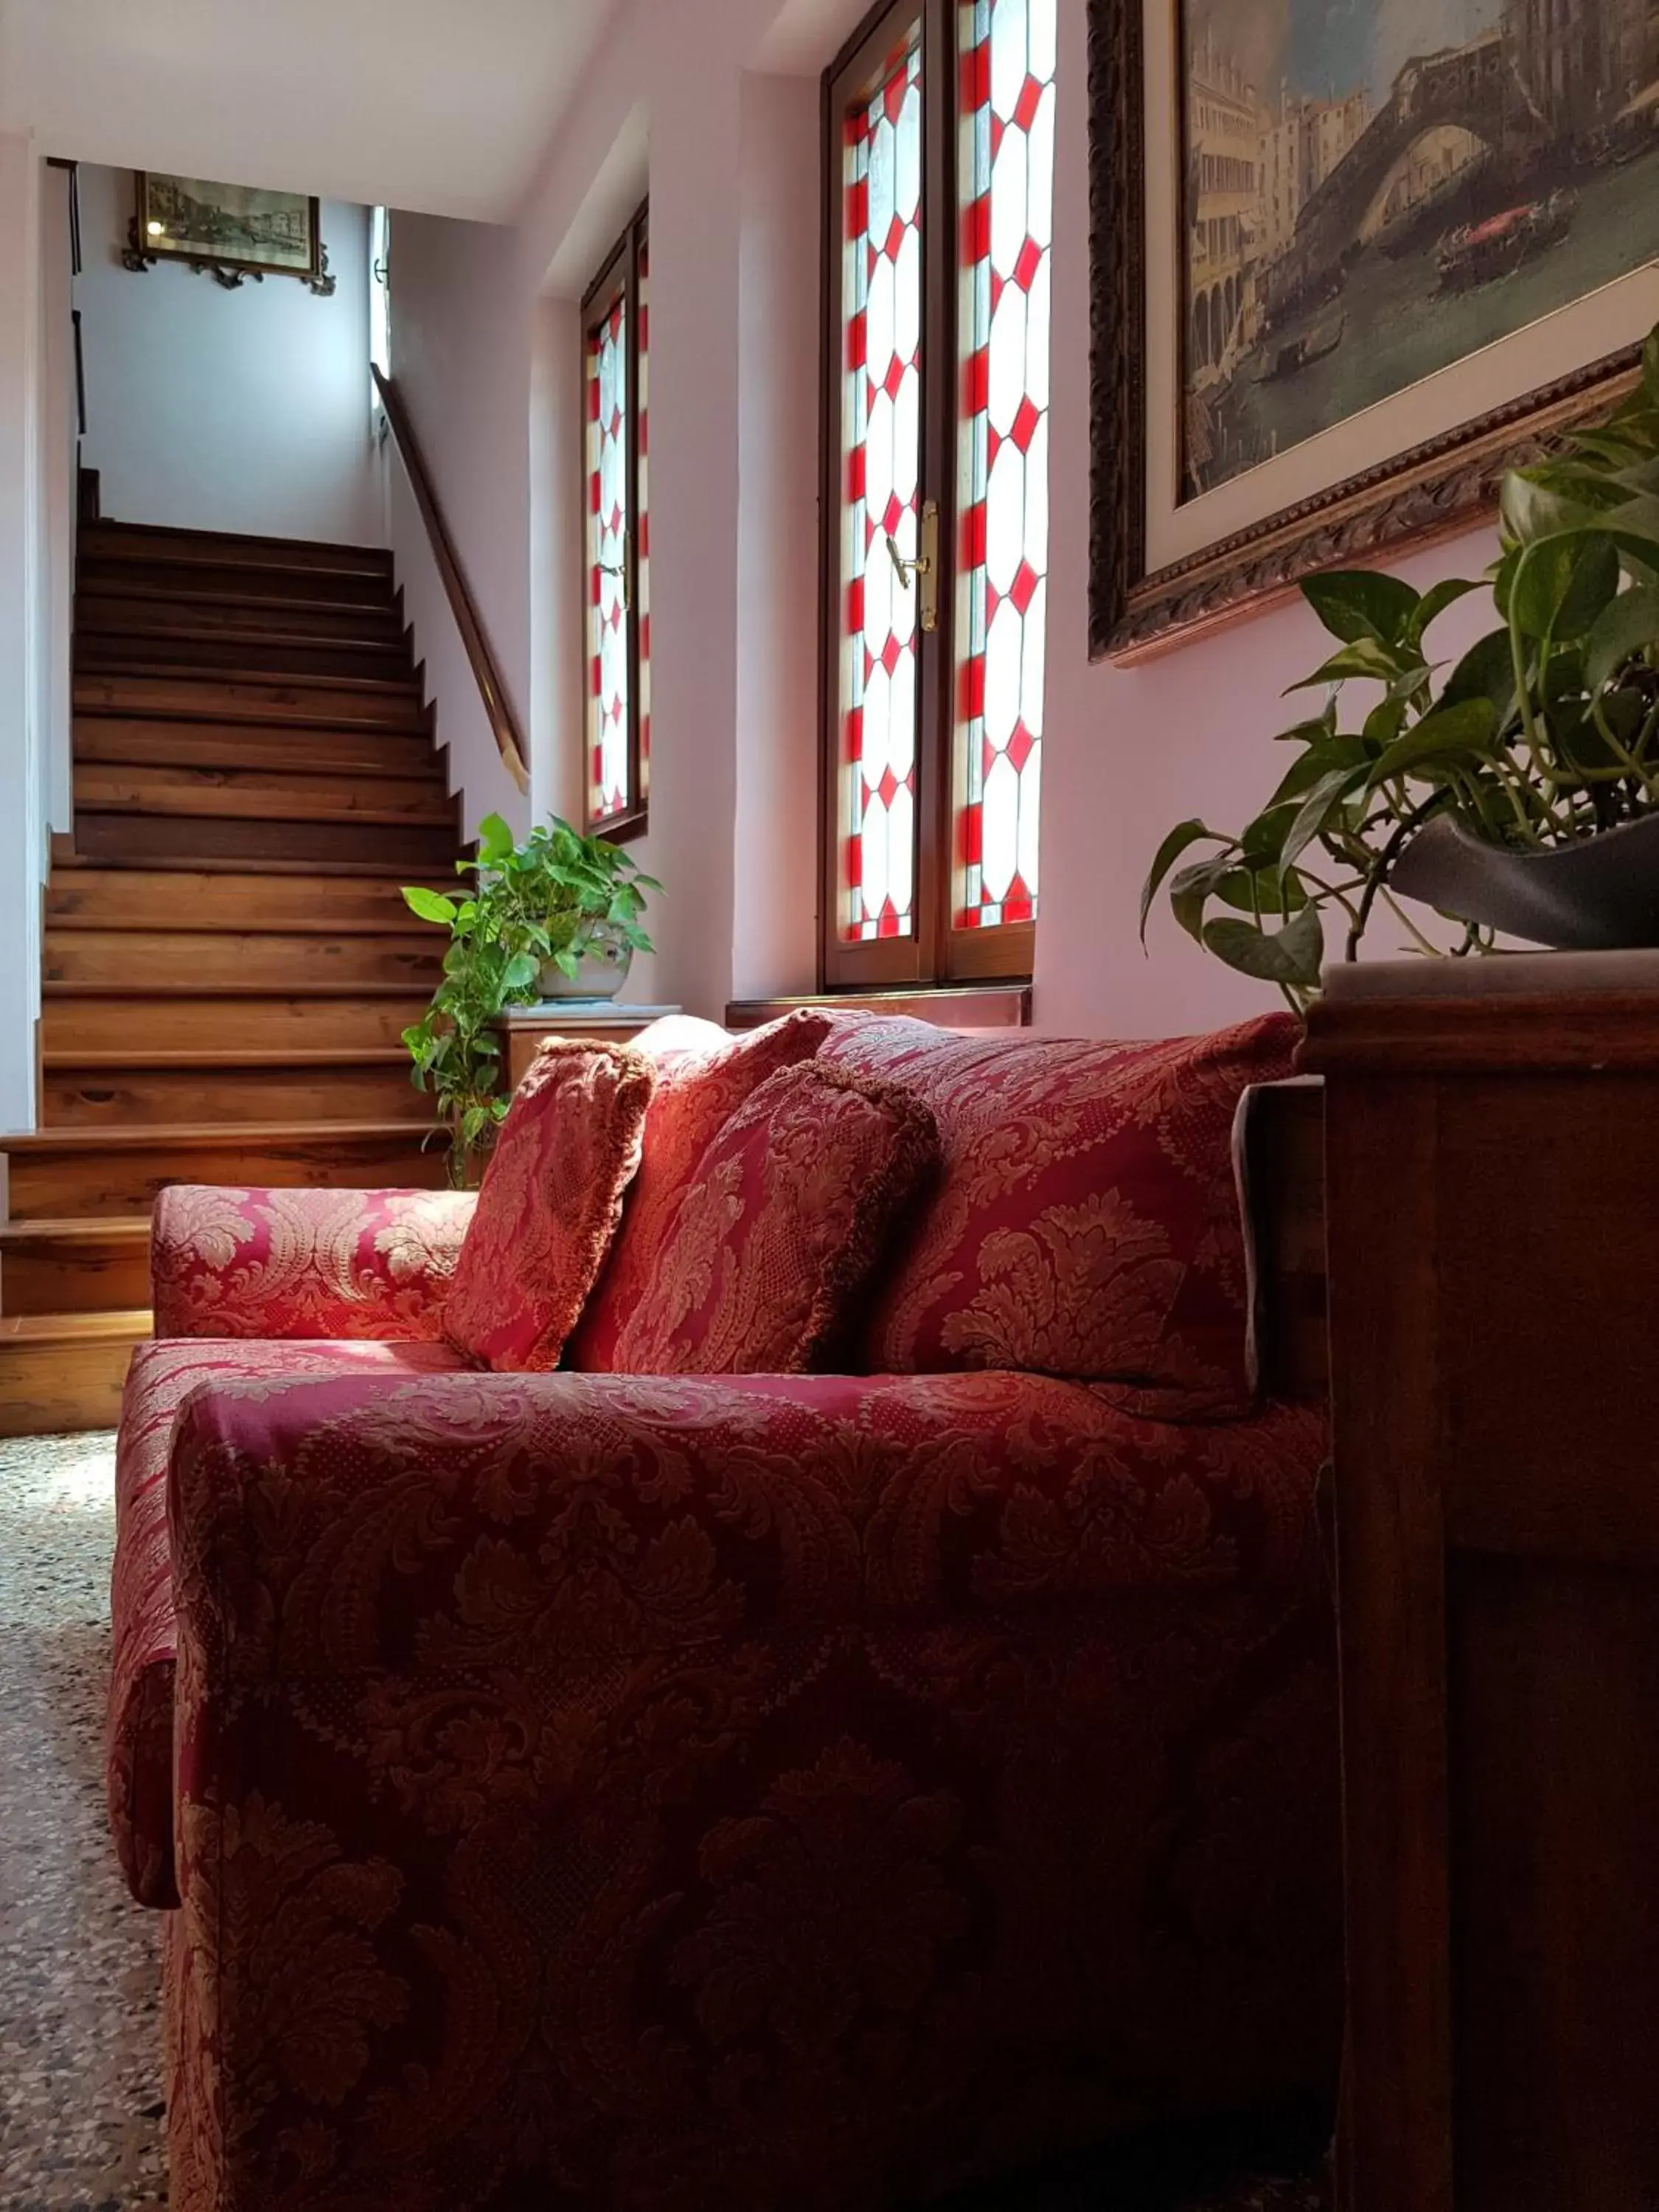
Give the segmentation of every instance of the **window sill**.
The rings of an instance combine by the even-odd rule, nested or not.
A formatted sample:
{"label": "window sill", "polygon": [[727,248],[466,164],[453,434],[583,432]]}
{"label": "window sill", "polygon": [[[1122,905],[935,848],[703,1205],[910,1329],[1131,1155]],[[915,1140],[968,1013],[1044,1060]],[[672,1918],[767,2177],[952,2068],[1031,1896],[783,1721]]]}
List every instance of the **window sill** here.
{"label": "window sill", "polygon": [[903,1016],[954,1031],[976,1033],[1026,1029],[1031,1025],[1032,991],[1029,983],[995,986],[913,988],[865,993],[837,993],[732,1002],[726,1010],[726,1027],[737,1031],[750,1030],[800,1007],[815,1006]]}

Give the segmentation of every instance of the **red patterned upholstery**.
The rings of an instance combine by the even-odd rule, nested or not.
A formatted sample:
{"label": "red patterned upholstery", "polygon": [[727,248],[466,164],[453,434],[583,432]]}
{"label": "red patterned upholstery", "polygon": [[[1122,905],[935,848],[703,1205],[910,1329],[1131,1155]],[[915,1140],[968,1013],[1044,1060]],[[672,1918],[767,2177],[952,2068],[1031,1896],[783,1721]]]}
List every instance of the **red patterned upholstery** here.
{"label": "red patterned upholstery", "polygon": [[234,1377],[258,1386],[279,1379],[372,1375],[400,1377],[459,1368],[459,1357],[440,1343],[311,1343],[197,1340],[145,1343],[135,1350],[124,1397],[115,1482],[118,1542],[111,1593],[114,1639],[106,1741],[106,1797],[112,1832],[127,1883],[139,1903],[164,1907],[177,1905],[173,1850],[172,1761],[175,1618],[167,1505],[167,1470],[179,1409],[190,1393],[205,1382]]}
{"label": "red patterned upholstery", "polygon": [[629,1374],[796,1373],[830,1367],[854,1324],[855,1305],[917,1186],[937,1168],[939,1140],[930,1114],[902,1091],[810,1061],[774,1073],[725,1124],[698,1161],[647,1287],[617,1339],[615,1370]]}
{"label": "red patterned upholstery", "polygon": [[1340,2008],[1332,1670],[1310,1510],[1321,1425],[1288,1412],[1183,1436],[1123,1417],[1076,1385],[1009,1375],[716,1381],[463,1375],[381,1387],[358,1378],[198,1390],[182,1415],[173,1476],[179,1608],[180,1911],[167,1942],[175,2212],[441,2212],[558,2203],[620,2212],[851,2212],[922,2193],[1139,2118],[1248,2104],[1331,2080]]}
{"label": "red patterned upholstery", "polygon": [[161,1193],[153,1216],[151,1245],[155,1333],[160,1337],[368,1339],[435,1340],[441,1334],[443,1305],[476,1200],[474,1194],[393,1190],[365,1193],[313,1188],[239,1190],[175,1185]]}
{"label": "red patterned upholstery", "polygon": [[517,1091],[484,1176],[444,1312],[445,1340],[465,1357],[502,1371],[544,1370],[556,1367],[608,1253],[626,1191],[639,1165],[646,1112],[656,1077],[649,1061],[624,1046],[558,1038],[544,1044]]}
{"label": "red patterned upholstery", "polygon": [[[938,1121],[944,1168],[868,1289],[870,1376],[480,1373],[444,1343],[246,1342],[259,1328],[396,1337],[434,1330],[458,1218],[394,1263],[386,1194],[182,1193],[162,1202],[163,1326],[217,1327],[226,1341],[157,1342],[135,1358],[123,1419],[109,1763],[112,1821],[134,1892],[174,1911],[166,1942],[174,2212],[876,2212],[1129,2126],[1330,2087],[1341,2013],[1334,1662],[1311,1500],[1326,1443],[1316,1414],[1249,1404],[1242,1251],[1228,1142],[1238,1091],[1284,1071],[1287,1024],[1157,1048],[951,1038],[915,1024],[808,1016],[730,1049],[696,1033],[659,1037],[643,1168],[612,1260],[567,1358],[612,1364],[629,1322],[715,1338],[715,1304],[655,1304],[729,1152],[763,1182],[758,1131],[793,1146],[788,1115],[741,1112],[764,1079],[799,1060],[909,1091]],[[792,1303],[786,1269],[751,1297],[744,1249],[728,1343]],[[525,1258],[496,1237],[454,1329]],[[285,1243],[274,1224],[291,1196],[310,1226]]]}
{"label": "red patterned upholstery", "polygon": [[614,1372],[620,1331],[655,1274],[670,1229],[695,1166],[731,1115],[775,1072],[812,1057],[834,1024],[830,1015],[804,1008],[735,1041],[713,1024],[674,1016],[653,1025],[635,1040],[634,1048],[652,1059],[659,1078],[647,1118],[643,1156],[608,1263],[573,1339],[566,1364],[581,1372]]}
{"label": "red patterned upholstery", "polygon": [[1244,1089],[1288,1076],[1299,1027],[1282,1015],[1206,1037],[1133,1045],[1036,1040],[1025,1036],[952,1037],[920,1023],[887,1019],[839,1028],[822,1049],[824,1061],[906,1085],[933,1111],[945,1151],[942,1187],[878,1300],[858,1364],[880,1373],[1017,1368],[1102,1382],[1125,1408],[1175,1419],[1223,1418],[1247,1411],[1255,1392],[1247,1355],[1247,1297],[1243,1230],[1231,1150],[1231,1126]]}

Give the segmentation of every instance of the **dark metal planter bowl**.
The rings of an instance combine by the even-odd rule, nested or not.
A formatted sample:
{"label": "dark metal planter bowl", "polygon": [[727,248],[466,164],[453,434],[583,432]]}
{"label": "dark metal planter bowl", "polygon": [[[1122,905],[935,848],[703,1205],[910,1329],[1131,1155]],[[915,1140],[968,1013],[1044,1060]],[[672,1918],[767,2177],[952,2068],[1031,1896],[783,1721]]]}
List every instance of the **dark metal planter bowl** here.
{"label": "dark metal planter bowl", "polygon": [[1498,848],[1477,837],[1449,815],[1437,816],[1411,841],[1395,864],[1389,888],[1451,918],[1565,951],[1659,948],[1659,812],[1568,845],[1535,853]]}

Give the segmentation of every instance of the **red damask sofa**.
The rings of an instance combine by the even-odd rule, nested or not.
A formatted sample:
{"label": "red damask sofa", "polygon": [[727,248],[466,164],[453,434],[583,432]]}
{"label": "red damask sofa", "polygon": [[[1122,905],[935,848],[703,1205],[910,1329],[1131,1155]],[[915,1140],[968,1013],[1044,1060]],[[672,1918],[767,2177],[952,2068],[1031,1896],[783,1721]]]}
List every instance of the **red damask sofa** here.
{"label": "red damask sofa", "polygon": [[[944,1164],[866,1301],[856,1375],[712,1376],[478,1372],[441,1340],[443,1297],[472,1201],[416,1194],[169,1192],[157,1211],[157,1340],[136,1356],[122,1425],[108,1773],[112,1830],[135,1896],[167,1909],[173,2203],[184,2212],[845,2211],[915,2199],[1152,2119],[1245,2108],[1331,2085],[1340,2034],[1333,1632],[1313,1511],[1325,1433],[1317,1409],[1254,1402],[1230,1133],[1243,1087],[1286,1073],[1293,1033],[1279,1021],[1158,1049],[951,1036],[901,1020],[826,1024],[819,1060],[911,1089],[937,1120]],[[628,1279],[629,1212],[611,1266]]]}

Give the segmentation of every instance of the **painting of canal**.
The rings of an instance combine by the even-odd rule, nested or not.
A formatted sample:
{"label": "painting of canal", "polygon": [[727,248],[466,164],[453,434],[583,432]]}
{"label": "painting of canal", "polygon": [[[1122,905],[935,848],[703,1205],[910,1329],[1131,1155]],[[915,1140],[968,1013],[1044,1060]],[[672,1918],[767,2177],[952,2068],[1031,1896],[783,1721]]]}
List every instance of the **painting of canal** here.
{"label": "painting of canal", "polygon": [[1659,258],[1659,0],[1182,0],[1181,40],[1185,118],[1182,498],[1190,501]]}

